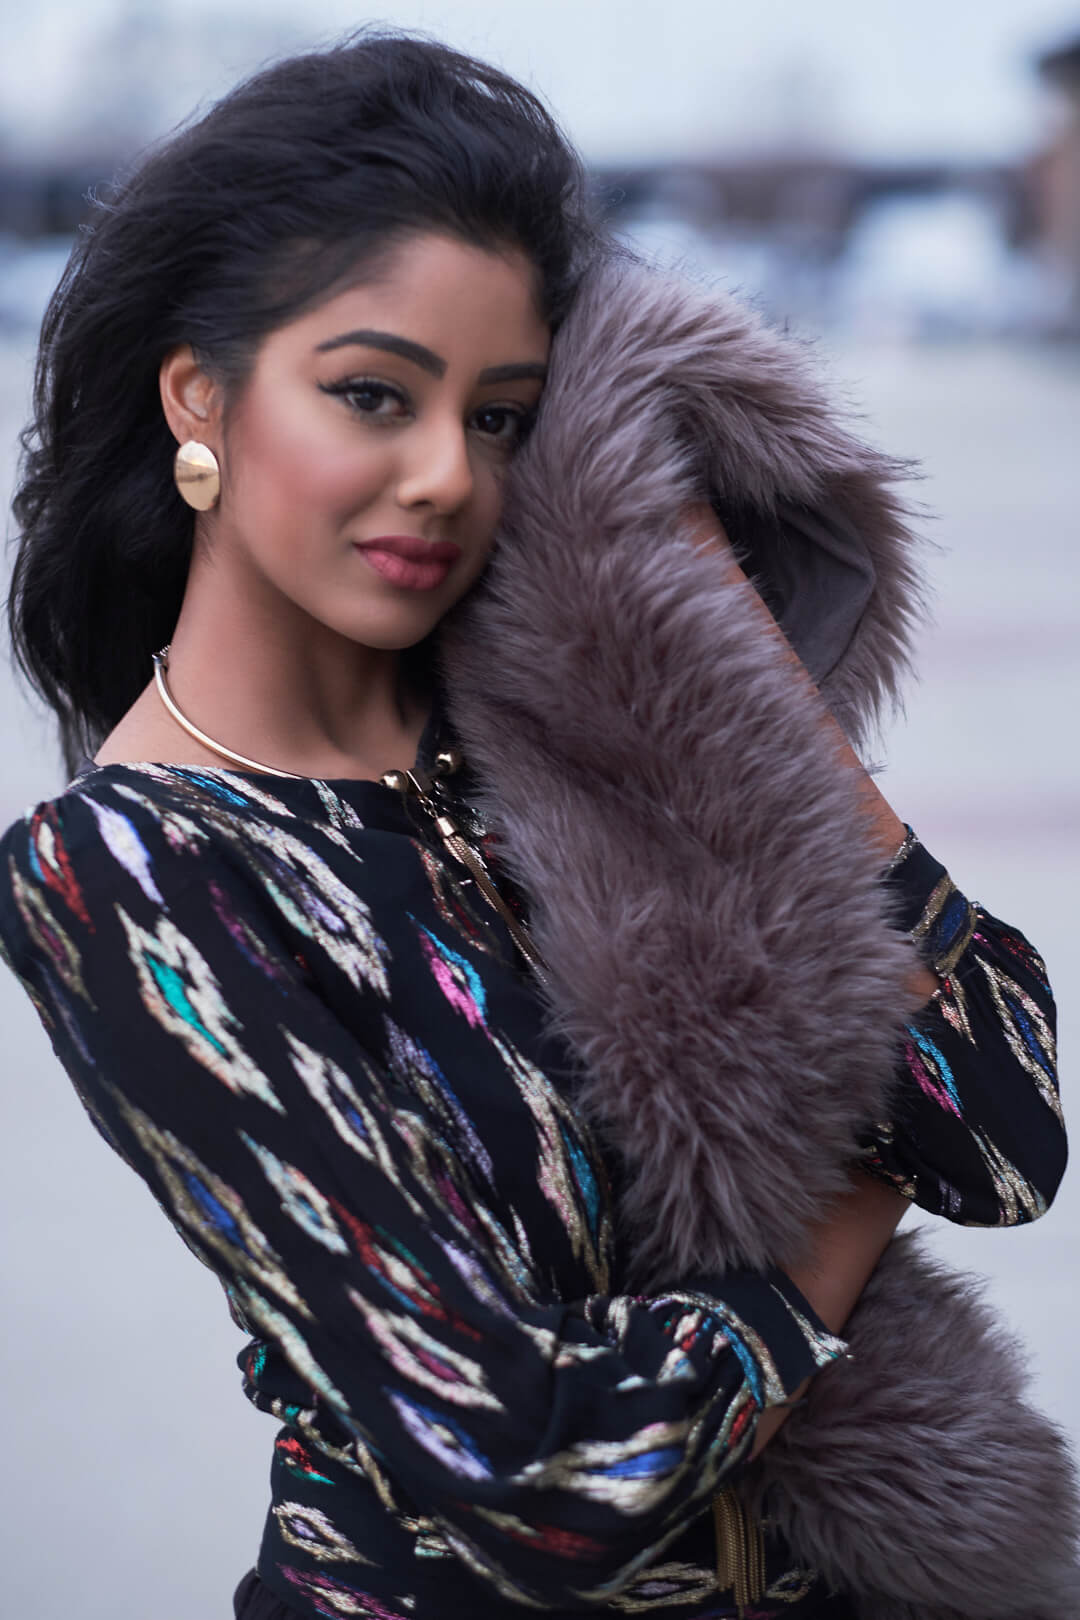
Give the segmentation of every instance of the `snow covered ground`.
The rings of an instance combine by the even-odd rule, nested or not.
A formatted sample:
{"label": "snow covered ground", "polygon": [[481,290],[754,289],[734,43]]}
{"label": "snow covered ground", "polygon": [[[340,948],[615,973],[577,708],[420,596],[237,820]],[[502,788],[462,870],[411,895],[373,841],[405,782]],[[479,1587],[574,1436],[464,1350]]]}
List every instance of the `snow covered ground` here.
{"label": "snow covered ground", "polygon": [[[0,1385],[6,1392],[3,1540],[7,1607],[32,1619],[180,1620],[231,1615],[230,1590],[257,1552],[274,1424],[243,1401],[233,1359],[241,1344],[214,1279],[193,1262],[137,1181],[97,1138],[54,1059],[28,1002],[9,975],[0,971],[0,1116],[6,1148],[2,1203]],[[937,592],[937,625],[926,637],[906,717],[887,737],[884,791],[967,892],[1023,929],[1045,954],[1060,1001],[1065,1107],[1071,1107],[1080,989],[1080,770],[1076,711],[1080,703],[1080,546],[1074,452],[1080,440],[1080,356],[1051,348],[960,343],[934,347],[854,346],[828,350],[834,376],[861,405],[869,434],[893,451],[920,458],[926,475],[917,495],[939,515],[928,527],[945,551],[929,559]],[[934,1228],[940,1253],[984,1274],[1032,1367],[1036,1397],[1080,1441],[1080,1395],[1073,1335],[1079,1331],[1080,1177],[1070,1174],[1052,1212],[1035,1226],[1007,1233]],[[49,729],[29,708],[0,663],[0,825],[62,784]],[[29,385],[30,341],[26,331],[0,334],[0,495],[6,496]]]}

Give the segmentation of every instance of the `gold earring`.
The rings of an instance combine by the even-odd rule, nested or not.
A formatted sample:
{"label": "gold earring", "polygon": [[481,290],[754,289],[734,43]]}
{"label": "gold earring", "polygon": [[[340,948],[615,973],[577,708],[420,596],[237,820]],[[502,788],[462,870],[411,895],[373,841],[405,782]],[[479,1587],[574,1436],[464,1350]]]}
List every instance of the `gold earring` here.
{"label": "gold earring", "polygon": [[174,478],[180,494],[187,504],[198,511],[207,511],[217,503],[221,486],[220,467],[214,452],[202,442],[192,439],[178,447],[174,461]]}

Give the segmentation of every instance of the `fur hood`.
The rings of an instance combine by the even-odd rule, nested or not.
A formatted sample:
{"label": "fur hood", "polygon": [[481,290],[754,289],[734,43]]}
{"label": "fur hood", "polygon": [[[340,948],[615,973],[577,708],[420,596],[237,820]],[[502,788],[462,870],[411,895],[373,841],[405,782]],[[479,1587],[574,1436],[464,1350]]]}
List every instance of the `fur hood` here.
{"label": "fur hood", "polygon": [[[556,343],[539,423],[511,472],[499,546],[482,583],[442,628],[446,699],[504,863],[529,900],[533,938],[549,966],[548,1010],[585,1062],[580,1104],[624,1168],[620,1217],[632,1245],[634,1284],[643,1287],[700,1270],[796,1261],[807,1225],[844,1186],[860,1132],[887,1115],[899,1029],[916,1008],[906,983],[915,960],[912,943],[894,927],[850,779],[822,748],[822,705],[827,703],[855,742],[866,740],[883,705],[895,699],[920,609],[913,543],[894,484],[906,469],[862,444],[844,428],[797,349],[738,304],[612,257],[593,268]],[[945,1275],[907,1234],[892,1243],[845,1331],[854,1357],[827,1369],[740,1485],[746,1499],[780,1521],[797,1555],[816,1566],[872,1620],[1058,1620],[1080,1612],[1075,1488],[1063,1439],[1021,1396],[1020,1362],[966,1280]],[[708,493],[719,507],[745,565],[819,686],[801,683],[755,617],[751,586],[724,585],[722,559],[699,552],[678,530],[679,507]]]}

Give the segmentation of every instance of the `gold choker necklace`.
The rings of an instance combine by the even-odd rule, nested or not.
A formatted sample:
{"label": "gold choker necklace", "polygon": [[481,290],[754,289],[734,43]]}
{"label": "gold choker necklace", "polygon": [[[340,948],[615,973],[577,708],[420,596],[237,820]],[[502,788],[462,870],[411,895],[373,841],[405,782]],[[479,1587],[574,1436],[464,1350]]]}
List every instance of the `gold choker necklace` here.
{"label": "gold choker necklace", "polygon": [[[461,758],[455,749],[439,753],[433,777],[428,777],[417,769],[407,771],[393,770],[383,773],[380,783],[415,799],[432,820],[447,852],[467,870],[486,900],[501,916],[517,946],[542,982],[546,982],[547,969],[526,928],[510,909],[499,893],[481,855],[468,841],[439,801],[440,790],[439,777],[460,767]],[[254,761],[215,741],[189,721],[173,699],[166,680],[170,647],[166,646],[153,655],[155,685],[166,710],[189,735],[211,751],[249,771],[302,781],[310,779]]]}
{"label": "gold choker necklace", "polygon": [[305,780],[297,774],[275,768],[250,759],[220,744],[198,728],[185,716],[176,703],[169,689],[166,678],[170,645],[166,646],[153,655],[154,675],[157,690],[163,704],[173,719],[193,738],[211,751],[247,770],[295,780]]}

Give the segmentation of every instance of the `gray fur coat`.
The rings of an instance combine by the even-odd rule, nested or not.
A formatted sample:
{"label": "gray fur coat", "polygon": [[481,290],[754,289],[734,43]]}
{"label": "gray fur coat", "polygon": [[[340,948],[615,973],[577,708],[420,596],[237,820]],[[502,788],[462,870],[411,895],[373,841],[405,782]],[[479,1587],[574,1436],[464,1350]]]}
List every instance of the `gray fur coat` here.
{"label": "gray fur coat", "polygon": [[[888,1117],[899,1030],[912,1011],[913,946],[893,925],[850,781],[823,745],[823,701],[858,742],[896,691],[919,606],[911,540],[893,485],[904,469],[848,435],[795,348],[736,303],[614,258],[594,268],[556,342],[540,421],[511,472],[500,544],[485,578],[442,631],[449,709],[481,787],[481,807],[530,903],[535,941],[550,967],[549,1013],[585,1061],[580,1103],[627,1168],[621,1218],[633,1240],[635,1284],[668,1283],[693,1270],[796,1261],[806,1227],[844,1187],[860,1129]],[[1024,1400],[1021,1357],[965,1278],[947,1274],[903,1234],[888,1249],[845,1331],[854,1357],[829,1366],[739,1486],[748,1503],[778,1519],[796,1553],[852,1597],[865,1620],[1060,1620],[1080,1614],[1077,1493],[1063,1437]],[[799,682],[753,613],[749,586],[723,584],[723,561],[695,550],[677,527],[679,506],[708,492],[723,506],[747,567],[819,686]]]}

